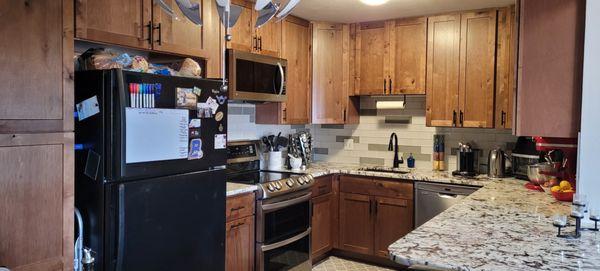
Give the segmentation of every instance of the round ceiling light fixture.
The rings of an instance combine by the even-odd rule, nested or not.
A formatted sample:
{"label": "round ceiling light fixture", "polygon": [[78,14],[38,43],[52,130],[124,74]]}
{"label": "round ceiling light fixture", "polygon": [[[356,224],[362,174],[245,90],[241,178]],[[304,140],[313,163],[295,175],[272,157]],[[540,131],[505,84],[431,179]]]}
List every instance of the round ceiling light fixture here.
{"label": "round ceiling light fixture", "polygon": [[367,5],[374,6],[380,5],[384,4],[390,0],[359,0],[363,3]]}

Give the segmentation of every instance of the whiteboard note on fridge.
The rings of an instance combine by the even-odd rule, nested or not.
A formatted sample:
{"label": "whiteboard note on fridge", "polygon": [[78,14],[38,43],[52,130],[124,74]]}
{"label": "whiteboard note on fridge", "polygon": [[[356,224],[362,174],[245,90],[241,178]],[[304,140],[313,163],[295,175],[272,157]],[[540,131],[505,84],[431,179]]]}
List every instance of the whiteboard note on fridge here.
{"label": "whiteboard note on fridge", "polygon": [[125,152],[126,163],[133,163],[181,159],[187,159],[188,155],[189,137],[188,133],[189,111],[184,109],[167,109],[145,108],[126,108],[125,117],[126,129]]}

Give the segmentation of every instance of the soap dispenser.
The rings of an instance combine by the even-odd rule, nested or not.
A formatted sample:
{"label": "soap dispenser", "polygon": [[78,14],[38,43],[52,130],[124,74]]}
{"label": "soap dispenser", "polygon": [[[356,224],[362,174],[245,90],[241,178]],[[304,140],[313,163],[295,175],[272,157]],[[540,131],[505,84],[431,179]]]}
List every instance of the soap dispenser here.
{"label": "soap dispenser", "polygon": [[407,157],[407,162],[408,168],[414,168],[415,166],[415,160],[412,153],[411,152],[408,158]]}

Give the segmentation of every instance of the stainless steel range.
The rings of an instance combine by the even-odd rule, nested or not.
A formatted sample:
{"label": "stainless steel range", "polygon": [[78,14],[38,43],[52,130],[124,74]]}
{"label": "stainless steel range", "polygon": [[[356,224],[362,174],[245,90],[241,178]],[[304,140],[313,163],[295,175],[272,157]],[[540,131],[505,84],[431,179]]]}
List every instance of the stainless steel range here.
{"label": "stainless steel range", "polygon": [[259,189],[257,197],[256,224],[256,270],[311,270],[310,243],[311,226],[310,221],[312,211],[310,201],[312,195],[311,188],[314,182],[310,175],[298,174],[284,172],[260,171],[259,141],[237,141],[228,143],[228,154],[227,181],[233,182],[258,185]]}

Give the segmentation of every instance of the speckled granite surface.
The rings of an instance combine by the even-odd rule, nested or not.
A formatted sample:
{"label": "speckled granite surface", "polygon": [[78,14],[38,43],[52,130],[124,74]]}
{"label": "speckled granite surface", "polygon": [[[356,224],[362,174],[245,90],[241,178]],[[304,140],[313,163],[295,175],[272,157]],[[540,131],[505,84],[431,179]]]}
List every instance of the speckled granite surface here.
{"label": "speckled granite surface", "polygon": [[[600,233],[585,231],[581,239],[569,240],[555,237],[557,232],[552,225],[552,215],[556,213],[570,214],[570,204],[557,202],[547,194],[528,190],[523,187],[524,182],[513,179],[491,181],[479,190],[394,243],[389,248],[393,260],[404,265],[423,265],[448,270],[600,270]],[[572,231],[570,227],[567,232]]]}
{"label": "speckled granite surface", "polygon": [[226,185],[226,195],[227,197],[241,194],[255,191],[259,188],[255,185],[251,185],[235,183],[227,182]]}

